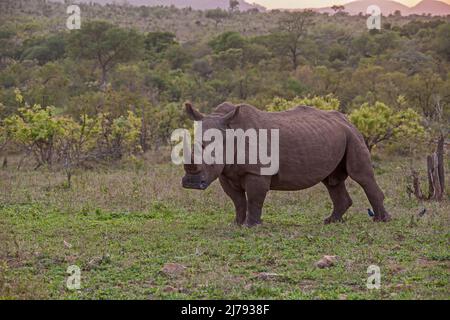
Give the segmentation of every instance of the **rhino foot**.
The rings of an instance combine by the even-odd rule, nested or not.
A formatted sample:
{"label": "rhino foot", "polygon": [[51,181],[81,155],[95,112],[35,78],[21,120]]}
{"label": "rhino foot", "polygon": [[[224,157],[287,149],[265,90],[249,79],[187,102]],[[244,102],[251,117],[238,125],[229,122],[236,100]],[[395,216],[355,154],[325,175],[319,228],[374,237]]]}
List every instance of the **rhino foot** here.
{"label": "rhino foot", "polygon": [[262,221],[255,221],[257,222],[253,221],[253,222],[246,221],[244,224],[245,227],[252,228],[262,224]]}
{"label": "rhino foot", "polygon": [[375,216],[373,219],[374,222],[388,222],[392,220],[391,216],[390,215],[386,213],[387,214]]}
{"label": "rhino foot", "polygon": [[245,221],[235,220],[233,223],[234,225],[239,226],[243,226],[245,225]]}
{"label": "rhino foot", "polygon": [[331,215],[331,216],[327,218],[324,220],[324,224],[328,224],[340,222],[343,223],[344,221],[342,217],[334,216],[336,215]]}

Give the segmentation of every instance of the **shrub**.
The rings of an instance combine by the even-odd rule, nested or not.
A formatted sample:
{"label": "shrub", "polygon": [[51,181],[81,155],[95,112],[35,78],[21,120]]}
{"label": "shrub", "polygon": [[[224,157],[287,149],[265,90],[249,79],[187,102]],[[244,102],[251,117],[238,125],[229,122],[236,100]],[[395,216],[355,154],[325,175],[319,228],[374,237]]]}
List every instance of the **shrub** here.
{"label": "shrub", "polygon": [[424,127],[420,124],[421,120],[421,116],[416,112],[410,108],[400,111],[395,111],[383,103],[377,101],[374,105],[364,104],[358,109],[354,110],[349,116],[350,121],[357,127],[364,137],[366,144],[370,151],[380,142],[404,138],[411,139],[419,137],[424,135],[425,131]]}
{"label": "shrub", "polygon": [[311,106],[323,110],[338,110],[340,106],[340,101],[332,96],[334,95],[328,95],[324,97],[317,96],[310,98],[311,97],[303,98],[297,97],[292,100],[288,100],[278,97],[274,98],[272,102],[267,107],[268,111],[275,112],[288,110],[298,106]]}

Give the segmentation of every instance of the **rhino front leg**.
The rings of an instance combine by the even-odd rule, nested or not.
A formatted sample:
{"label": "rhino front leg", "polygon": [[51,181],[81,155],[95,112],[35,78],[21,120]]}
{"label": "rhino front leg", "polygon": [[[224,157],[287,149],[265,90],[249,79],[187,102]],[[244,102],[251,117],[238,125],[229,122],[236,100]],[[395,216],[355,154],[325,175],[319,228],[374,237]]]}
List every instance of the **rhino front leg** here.
{"label": "rhino front leg", "polygon": [[266,176],[247,175],[245,178],[245,188],[247,195],[247,205],[248,211],[247,218],[245,224],[248,227],[252,227],[261,224],[262,222],[261,218],[263,205],[267,194],[270,188],[270,177]]}
{"label": "rhino front leg", "polygon": [[247,201],[245,192],[242,188],[237,187],[224,176],[219,176],[219,180],[223,189],[227,195],[231,198],[234,204],[236,212],[236,216],[235,223],[238,225],[243,225],[246,219],[247,205]]}

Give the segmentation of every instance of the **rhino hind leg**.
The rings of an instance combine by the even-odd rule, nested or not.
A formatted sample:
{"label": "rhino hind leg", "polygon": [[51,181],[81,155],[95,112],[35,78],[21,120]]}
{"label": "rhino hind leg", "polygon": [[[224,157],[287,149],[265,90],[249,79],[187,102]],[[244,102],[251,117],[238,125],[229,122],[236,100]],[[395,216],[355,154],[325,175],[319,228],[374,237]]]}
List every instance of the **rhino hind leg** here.
{"label": "rhino hind leg", "polygon": [[336,184],[331,184],[327,181],[323,182],[327,189],[331,198],[333,205],[333,212],[329,217],[325,219],[324,223],[327,224],[338,222],[343,222],[343,216],[352,205],[353,203],[351,198],[347,191],[345,184],[345,179]]}
{"label": "rhino hind leg", "polygon": [[346,166],[348,174],[354,180],[362,187],[375,213],[374,221],[379,222],[386,222],[391,220],[391,218],[384,206],[384,195],[376,181],[371,161],[370,153],[363,142],[359,141],[359,139],[355,139],[350,141],[347,147],[346,162]]}

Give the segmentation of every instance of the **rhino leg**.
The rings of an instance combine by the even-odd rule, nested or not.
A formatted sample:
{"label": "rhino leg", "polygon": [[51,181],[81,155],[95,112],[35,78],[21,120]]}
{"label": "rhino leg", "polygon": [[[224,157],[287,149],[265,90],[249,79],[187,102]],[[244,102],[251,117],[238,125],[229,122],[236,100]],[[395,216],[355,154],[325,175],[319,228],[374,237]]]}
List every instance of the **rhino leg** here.
{"label": "rhino leg", "polygon": [[369,201],[373,209],[374,209],[375,215],[373,219],[376,222],[387,222],[391,220],[390,214],[386,210],[384,206],[384,195],[376,182],[374,178],[372,179],[362,180],[362,182],[358,182],[362,186]]}
{"label": "rhino leg", "polygon": [[336,222],[343,222],[342,217],[345,213],[351,206],[353,203],[347,191],[345,184],[345,180],[335,185],[331,184],[327,181],[323,182],[327,189],[329,193],[333,203],[333,212],[329,217],[325,219],[324,223],[328,224]]}
{"label": "rhino leg", "polygon": [[263,205],[268,191],[269,191],[271,178],[267,176],[260,176],[248,174],[245,178],[245,187],[247,195],[247,205],[248,211],[247,218],[245,224],[248,227],[252,227],[261,224],[262,222],[261,218]]}
{"label": "rhino leg", "polygon": [[391,220],[391,218],[384,206],[384,195],[376,181],[372,166],[370,154],[365,144],[358,141],[350,141],[347,147],[347,171],[350,177],[358,183],[363,188],[368,199],[375,213],[374,221],[381,221],[386,222]]}
{"label": "rhino leg", "polygon": [[236,212],[236,216],[235,223],[238,225],[243,225],[246,219],[247,205],[247,201],[246,196],[244,190],[237,187],[233,184],[224,176],[219,176],[219,180],[223,189],[227,195],[231,198],[234,204]]}

